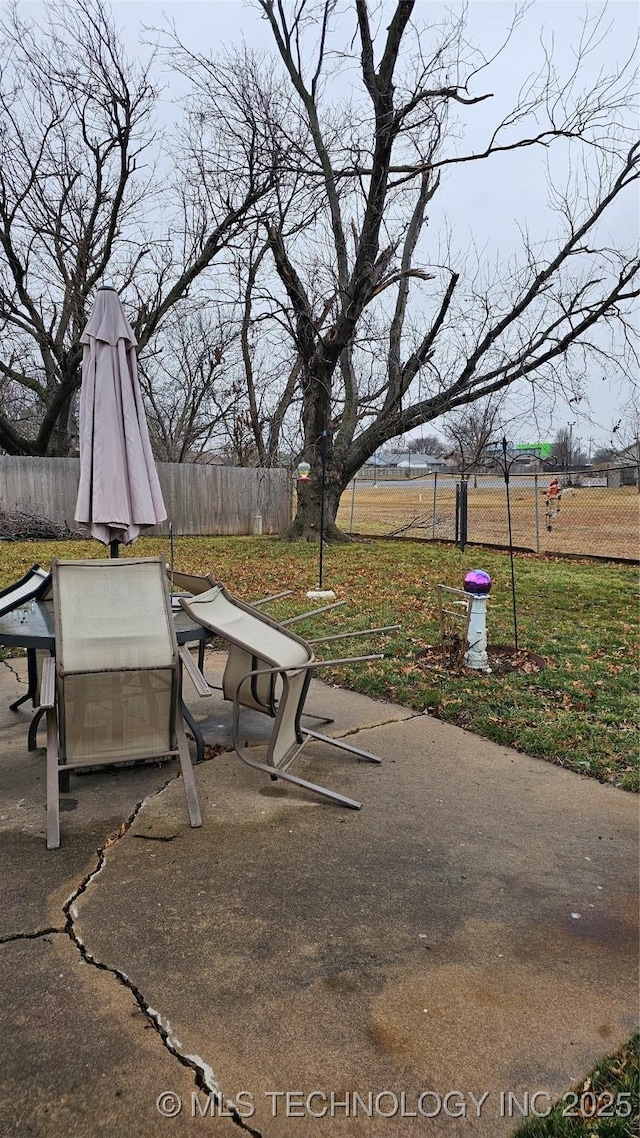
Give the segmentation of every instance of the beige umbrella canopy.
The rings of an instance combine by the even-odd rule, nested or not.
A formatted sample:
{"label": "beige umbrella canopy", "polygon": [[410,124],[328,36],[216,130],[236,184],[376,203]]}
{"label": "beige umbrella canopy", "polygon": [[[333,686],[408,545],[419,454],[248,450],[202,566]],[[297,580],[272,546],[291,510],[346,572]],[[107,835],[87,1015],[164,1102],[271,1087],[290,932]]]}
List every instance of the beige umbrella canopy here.
{"label": "beige umbrella canopy", "polygon": [[136,341],[117,292],[112,287],[104,286],[98,290],[93,310],[81,338],[83,346],[82,377],[79,412],[80,474],[75,520],[90,526],[91,535],[111,548],[111,556],[117,556],[118,543],[129,544],[139,536],[141,530],[162,522],[167,516],[153,456],[137,373]]}

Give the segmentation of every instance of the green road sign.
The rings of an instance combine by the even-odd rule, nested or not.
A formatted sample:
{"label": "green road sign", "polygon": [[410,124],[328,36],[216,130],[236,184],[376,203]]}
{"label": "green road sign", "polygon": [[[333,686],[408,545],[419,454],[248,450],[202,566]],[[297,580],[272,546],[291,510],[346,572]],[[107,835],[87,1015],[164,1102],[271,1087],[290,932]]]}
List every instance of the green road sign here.
{"label": "green road sign", "polygon": [[515,449],[520,452],[526,451],[536,455],[542,459],[547,459],[552,457],[552,446],[551,442],[543,442],[539,441],[533,443],[517,444]]}

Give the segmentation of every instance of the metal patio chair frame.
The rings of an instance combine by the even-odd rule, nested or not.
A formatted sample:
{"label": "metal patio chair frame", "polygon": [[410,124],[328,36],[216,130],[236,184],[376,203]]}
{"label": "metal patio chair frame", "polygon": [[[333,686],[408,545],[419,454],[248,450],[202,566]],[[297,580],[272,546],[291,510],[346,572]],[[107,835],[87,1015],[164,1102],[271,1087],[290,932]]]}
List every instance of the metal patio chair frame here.
{"label": "metal patio chair frame", "polygon": [[[285,780],[346,807],[359,810],[361,802],[292,774],[289,768],[310,740],[315,739],[377,765],[383,760],[369,752],[301,726],[305,702],[313,672],[323,667],[382,658],[380,653],[322,661],[314,659],[311,642],[301,639],[285,625],[228,593],[222,584],[217,583],[212,589],[191,599],[181,598],[181,605],[192,619],[230,644],[222,685],[224,698],[233,702],[232,739],[234,749],[243,762],[275,779]],[[241,742],[240,715],[242,707],[258,711],[271,718],[273,724],[267,747],[266,763],[256,759]]]}
{"label": "metal patio chair frame", "polygon": [[469,647],[469,632],[473,595],[463,590],[439,584],[436,588],[442,656],[444,661],[446,657],[446,647],[447,641],[453,641],[454,629],[459,630],[460,649],[459,647],[460,662]]}
{"label": "metal patio chair frame", "polygon": [[[38,564],[34,564],[19,580],[0,590],[0,614],[7,613],[31,601],[40,599],[50,586],[51,578],[50,572],[44,569]],[[38,654],[36,649],[27,648],[27,692],[8,706],[11,711],[15,711],[30,698],[34,709],[37,704],[39,682],[38,669]]]}
{"label": "metal patio chair frame", "polygon": [[[54,849],[60,846],[59,797],[60,777],[80,768],[110,766],[115,763],[179,757],[191,827],[200,827],[202,820],[182,713],[181,693],[182,665],[189,673],[200,695],[209,695],[209,688],[186,648],[178,648],[162,558],[126,560],[52,561],[52,570],[56,655],[44,660],[40,703],[47,713],[47,848]],[[95,658],[92,663],[90,638],[85,638],[79,650],[76,614],[67,610],[68,600],[61,597],[61,584],[65,575],[71,583],[74,574],[85,579],[85,597],[98,587],[97,571],[111,575],[121,596],[128,587],[135,598],[135,589],[154,578],[153,567],[157,568],[157,596],[149,594],[147,620],[153,624],[153,644],[148,644],[148,661],[140,660],[140,638],[125,628],[117,636],[117,665],[105,666],[108,640],[94,633]],[[123,740],[110,755],[108,743],[91,753],[92,742],[97,744],[86,709],[99,705],[114,727],[114,739],[119,716]],[[103,623],[118,630],[118,609],[107,602],[99,615]],[[135,740],[135,699],[141,709],[139,739]],[[127,700],[134,708],[133,718],[130,713],[127,735]],[[146,750],[145,743],[155,735],[156,742]],[[101,683],[99,698],[90,692]],[[146,572],[138,572],[139,566],[146,566]]]}

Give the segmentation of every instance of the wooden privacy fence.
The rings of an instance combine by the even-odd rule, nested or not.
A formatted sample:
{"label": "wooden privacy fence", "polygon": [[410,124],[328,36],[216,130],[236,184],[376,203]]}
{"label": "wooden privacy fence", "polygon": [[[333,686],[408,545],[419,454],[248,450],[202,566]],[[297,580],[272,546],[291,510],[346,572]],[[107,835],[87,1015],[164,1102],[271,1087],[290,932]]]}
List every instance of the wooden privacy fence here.
{"label": "wooden privacy fence", "polygon": [[[168,516],[168,522],[145,531],[151,535],[167,534],[169,520],[176,535],[231,535],[255,533],[281,533],[292,517],[292,485],[290,473],[283,469],[238,468],[209,465],[158,463],[157,467]],[[73,529],[79,529],[74,517],[79,475],[79,459],[0,456],[0,510],[6,512],[23,511]]]}

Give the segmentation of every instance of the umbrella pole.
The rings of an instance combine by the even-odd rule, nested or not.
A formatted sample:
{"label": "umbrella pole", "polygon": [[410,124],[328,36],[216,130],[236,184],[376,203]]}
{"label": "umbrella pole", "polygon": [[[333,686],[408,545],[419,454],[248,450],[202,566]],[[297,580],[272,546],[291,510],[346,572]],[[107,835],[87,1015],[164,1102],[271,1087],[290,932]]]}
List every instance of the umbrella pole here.
{"label": "umbrella pole", "polygon": [[118,559],[119,555],[119,542],[116,540],[114,540],[109,543],[110,557]]}

